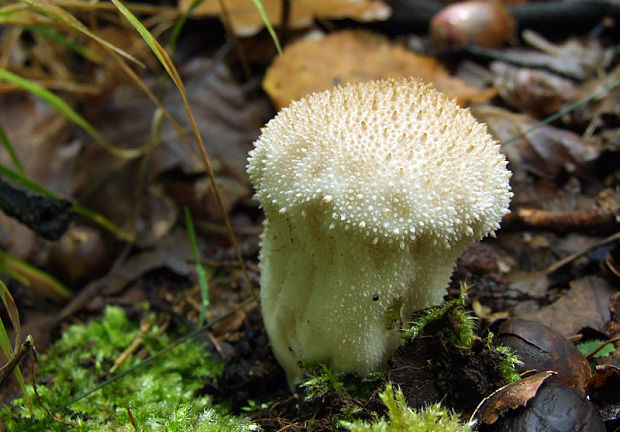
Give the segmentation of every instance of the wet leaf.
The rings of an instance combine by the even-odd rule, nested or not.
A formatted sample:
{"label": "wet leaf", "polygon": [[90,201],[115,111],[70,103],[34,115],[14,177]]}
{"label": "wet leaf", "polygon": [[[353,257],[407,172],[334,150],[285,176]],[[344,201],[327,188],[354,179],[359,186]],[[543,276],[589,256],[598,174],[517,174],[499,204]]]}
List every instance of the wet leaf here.
{"label": "wet leaf", "polygon": [[557,383],[546,381],[540,387],[533,398],[523,407],[507,412],[493,425],[484,425],[479,429],[484,432],[544,431],[553,432],[578,431],[605,432],[606,429],[596,406],[578,391],[573,388]]}

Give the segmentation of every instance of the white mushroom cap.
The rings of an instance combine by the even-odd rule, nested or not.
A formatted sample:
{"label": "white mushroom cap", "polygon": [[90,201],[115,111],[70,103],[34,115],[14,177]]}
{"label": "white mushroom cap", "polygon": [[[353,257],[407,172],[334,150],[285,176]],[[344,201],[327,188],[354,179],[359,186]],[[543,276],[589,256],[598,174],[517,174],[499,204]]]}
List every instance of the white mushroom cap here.
{"label": "white mushroom cap", "polygon": [[486,126],[477,122],[469,112],[430,86],[414,79],[401,79],[354,84],[311,95],[282,110],[263,130],[250,155],[248,171],[258,199],[268,217],[283,213],[302,214],[318,203],[326,216],[325,223],[329,227],[340,226],[375,240],[405,245],[422,235],[446,245],[452,245],[466,237],[480,239],[499,227],[500,219],[507,213],[511,195],[505,157],[499,151],[499,146],[487,132]]}

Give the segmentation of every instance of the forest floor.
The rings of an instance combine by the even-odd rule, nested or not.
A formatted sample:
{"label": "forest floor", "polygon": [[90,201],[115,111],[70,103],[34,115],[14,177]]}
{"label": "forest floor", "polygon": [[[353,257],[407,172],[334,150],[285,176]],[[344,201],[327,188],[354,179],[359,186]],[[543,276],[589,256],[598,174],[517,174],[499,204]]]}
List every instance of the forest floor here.
{"label": "forest floor", "polygon": [[[513,335],[540,348],[543,329],[502,329],[508,320],[525,319],[540,322],[580,348],[591,366],[585,377],[573,378],[580,366],[574,365],[567,383],[592,399],[609,432],[620,428],[620,399],[611,390],[620,383],[620,115],[619,8],[611,2],[575,2],[507,2],[506,8],[491,6],[491,21],[456,24],[460,28],[429,34],[430,17],[445,6],[438,1],[423,0],[413,12],[406,1],[390,1],[391,17],[382,2],[366,1],[354,7],[343,1],[318,1],[309,12],[293,1],[288,14],[280,10],[281,1],[264,2],[283,48],[281,55],[252,2],[231,2],[228,12],[219,12],[219,2],[204,2],[176,36],[174,30],[188,4],[146,2],[127,5],[166,50],[179,72],[177,83],[142,38],[112,3],[55,2],[57,10],[45,2],[12,3],[0,0],[0,165],[0,190],[4,214],[0,214],[0,270],[18,311],[21,335],[16,350],[28,334],[42,355],[74,324],[83,325],[101,317],[108,305],[120,306],[132,321],[152,324],[141,335],[154,329],[175,339],[217,319],[196,336],[224,366],[218,374],[204,374],[192,394],[227,405],[231,412],[268,430],[333,430],[341,420],[368,419],[385,411],[378,396],[388,381],[399,386],[413,409],[440,401],[467,420],[482,400],[507,383],[500,353],[488,342],[493,335]],[[508,159],[514,198],[496,236],[475,244],[458,259],[445,299],[459,299],[462,283],[469,285],[466,304],[455,306],[398,351],[384,372],[367,380],[338,376],[340,391],[329,385],[301,387],[292,393],[268,343],[258,304],[259,278],[258,256],[263,217],[246,173],[247,154],[265,123],[292,100],[337,84],[412,75],[432,83],[486,124]],[[464,347],[454,343],[454,311],[465,308],[477,320],[473,339]],[[195,139],[178,83],[182,83],[208,158],[209,169]],[[133,347],[126,354],[142,361],[162,346],[143,344],[136,332]],[[6,407],[22,392],[13,376],[0,386],[0,396]],[[25,355],[19,365],[26,382],[32,382],[31,356]],[[546,376],[514,406],[498,409],[502,414],[532,399]],[[0,318],[8,330],[15,316],[5,302]],[[76,409],[63,417],[68,421],[87,420]],[[74,365],[87,373],[97,362]],[[92,36],[108,41],[118,52],[95,41]],[[197,255],[202,264],[203,280],[197,276]],[[546,365],[532,368],[541,373],[554,368]],[[188,218],[197,234],[188,234]],[[98,383],[114,374],[105,372]]]}

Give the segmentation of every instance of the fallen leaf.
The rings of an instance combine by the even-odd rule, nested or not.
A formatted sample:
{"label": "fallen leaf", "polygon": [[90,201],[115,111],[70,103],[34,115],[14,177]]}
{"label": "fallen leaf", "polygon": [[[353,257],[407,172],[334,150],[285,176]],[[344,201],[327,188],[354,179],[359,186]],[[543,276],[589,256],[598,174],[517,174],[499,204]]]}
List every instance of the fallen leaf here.
{"label": "fallen leaf", "polygon": [[555,113],[560,110],[563,104],[573,100],[577,93],[574,83],[567,79],[545,71],[513,66],[506,63],[496,61],[491,64],[491,70],[494,75],[494,84],[499,90],[499,95],[511,108],[521,111],[538,119],[546,117]]}
{"label": "fallen leaf", "polygon": [[552,370],[534,374],[500,388],[482,401],[472,415],[468,424],[477,424],[479,420],[486,424],[491,424],[495,423],[501,415],[510,410],[523,406],[536,395],[539,388],[547,378],[555,374]]}
{"label": "fallen leaf", "polygon": [[325,35],[307,37],[286,47],[282,55],[276,58],[267,71],[263,83],[263,87],[278,109],[283,107],[307,94],[327,89],[335,85],[380,79],[413,76],[421,78],[424,82],[433,82],[437,89],[456,99],[462,105],[481,103],[491,98],[496,93],[496,89],[482,89],[471,87],[459,78],[452,77],[444,67],[433,57],[416,54],[397,44],[393,44],[384,36],[368,32],[346,30]]}
{"label": "fallen leaf", "polygon": [[620,404],[620,394],[617,389],[620,389],[620,368],[613,365],[606,365],[596,365],[595,373],[590,379],[586,387],[586,391],[589,397],[596,403],[615,404]]}
{"label": "fallen leaf", "polygon": [[501,108],[488,106],[477,106],[472,108],[472,113],[477,119],[486,123],[492,135],[501,142],[511,140],[507,143],[502,145],[502,150],[506,155],[514,171],[520,171],[524,170],[546,179],[554,179],[566,172],[570,173],[582,171],[586,164],[597,159],[600,154],[599,150],[585,143],[580,136],[572,132],[550,126],[543,126],[529,132],[524,136],[514,139],[512,138],[530,130],[536,123],[536,120],[526,115],[512,113]]}
{"label": "fallen leaf", "polygon": [[[129,231],[136,225],[142,244],[151,244],[167,232],[174,222],[174,207],[162,191],[151,186],[172,171],[183,177],[191,176],[195,179],[205,175],[203,163],[193,142],[185,108],[176,88],[169,82],[163,84],[156,78],[146,83],[155,89],[163,85],[161,101],[190,138],[190,144],[184,141],[168,121],[157,116],[156,107],[139,89],[132,87],[121,87],[111,93],[109,99],[89,110],[88,116],[103,135],[110,141],[122,146],[151,148],[147,158],[132,160],[121,160],[89,142],[79,158],[75,195],[80,203],[101,213]],[[270,112],[266,98],[251,102],[246,99],[243,89],[235,82],[225,65],[216,66],[212,61],[199,59],[188,63],[180,71],[198,127],[202,136],[216,176],[227,175],[245,184],[245,195],[249,193],[245,171],[247,153]],[[146,211],[150,205],[158,209],[156,213]],[[226,196],[227,201],[240,194]]]}
{"label": "fallen leaf", "polygon": [[[307,2],[292,1],[288,26],[293,29],[308,27],[312,22],[314,18],[321,19],[340,19],[349,18],[363,22],[368,21],[385,20],[391,15],[391,9],[383,1],[373,0],[314,0]],[[191,14],[196,15],[219,16],[226,20],[226,15],[230,17],[230,23],[234,32],[238,36],[247,37],[258,33],[264,26],[264,22],[256,6],[252,0],[230,0],[218,1],[203,1]],[[282,15],[281,11],[283,0],[262,0],[263,7],[272,25],[279,27]],[[192,4],[192,0],[179,0],[178,7],[185,12]],[[221,3],[223,3],[226,10],[222,12]]]}
{"label": "fallen leaf", "polygon": [[557,331],[566,337],[576,334],[581,328],[590,327],[602,331],[610,319],[609,304],[611,298],[616,291],[609,283],[600,277],[591,276],[569,282],[570,289],[565,295],[555,302],[536,311],[525,313],[518,318],[537,320]]}

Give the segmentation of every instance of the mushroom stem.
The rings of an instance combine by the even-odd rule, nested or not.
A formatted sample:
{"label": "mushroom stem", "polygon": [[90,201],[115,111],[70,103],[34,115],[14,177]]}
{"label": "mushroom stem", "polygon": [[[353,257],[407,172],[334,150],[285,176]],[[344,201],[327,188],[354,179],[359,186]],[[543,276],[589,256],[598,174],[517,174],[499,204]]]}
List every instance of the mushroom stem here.
{"label": "mushroom stem", "polygon": [[463,247],[434,246],[430,240],[419,239],[414,245],[407,245],[405,249],[381,242],[374,244],[369,238],[338,227],[331,229],[313,217],[300,218],[290,214],[286,217],[266,219],[261,240],[261,306],[265,324],[276,358],[285,370],[290,384],[298,383],[304,376],[298,360],[321,362],[337,370],[365,375],[382,367],[401,343],[400,329],[402,323],[415,311],[441,302],[456,259],[462,251]]}

